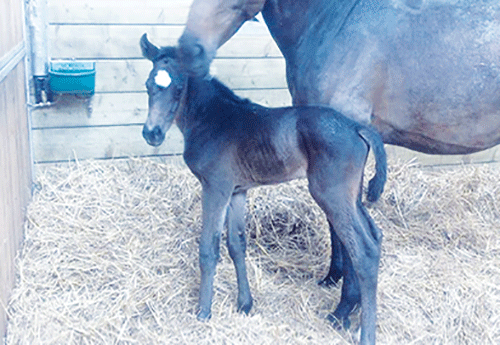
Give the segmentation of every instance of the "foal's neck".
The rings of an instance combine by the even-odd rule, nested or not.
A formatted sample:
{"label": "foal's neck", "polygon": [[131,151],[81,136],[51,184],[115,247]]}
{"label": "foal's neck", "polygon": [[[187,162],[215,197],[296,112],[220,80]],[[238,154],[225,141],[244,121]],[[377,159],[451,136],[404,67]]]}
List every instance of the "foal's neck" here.
{"label": "foal's neck", "polygon": [[189,77],[186,87],[186,97],[183,103],[184,107],[177,119],[177,124],[184,136],[188,135],[192,130],[200,125],[200,123],[207,122],[208,115],[210,112],[209,105],[217,95],[210,82],[212,81],[194,77]]}
{"label": "foal's neck", "polygon": [[[225,108],[235,106],[247,106],[251,104],[248,100],[242,99],[236,95],[227,87],[215,78],[209,79],[190,77],[188,81],[186,103],[187,107],[186,115],[190,118],[194,117],[199,119],[217,110],[211,109],[209,105],[216,105],[220,106],[225,105]],[[217,116],[217,114],[213,114],[212,115]]]}
{"label": "foal's neck", "polygon": [[205,131],[214,130],[214,128],[224,128],[240,120],[242,116],[251,111],[254,105],[250,101],[240,98],[236,95],[228,88],[216,79],[205,79],[193,77],[189,77],[187,84],[185,106],[184,110],[177,121],[179,127],[185,136],[189,136],[194,131],[197,133]]}

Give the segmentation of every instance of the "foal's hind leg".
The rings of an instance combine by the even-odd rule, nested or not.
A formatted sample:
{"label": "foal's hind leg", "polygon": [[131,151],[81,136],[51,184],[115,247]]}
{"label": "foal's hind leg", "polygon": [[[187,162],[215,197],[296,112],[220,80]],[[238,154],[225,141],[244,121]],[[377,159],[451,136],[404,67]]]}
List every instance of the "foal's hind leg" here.
{"label": "foal's hind leg", "polygon": [[381,233],[376,227],[372,227],[373,222],[365,210],[360,209],[360,205],[357,203],[357,213],[358,217],[354,217],[353,221],[353,225],[357,237],[355,245],[347,249],[352,260],[353,266],[358,278],[361,295],[361,301],[362,315],[361,324],[362,326],[360,344],[375,344],[376,314],[376,296],[379,266],[381,251],[381,244],[382,238]]}
{"label": "foal's hind leg", "polygon": [[[358,198],[360,177],[356,178],[357,171],[350,173],[340,173],[340,176],[325,178],[324,167],[317,170],[310,169],[309,180],[309,188],[313,197],[325,212],[347,252],[359,284],[359,290],[361,297],[362,318],[361,327],[361,344],[375,344],[376,317],[376,292],[381,238],[374,235],[373,229],[367,225],[370,221],[363,210],[359,209]],[[347,275],[345,284],[349,284],[343,292],[339,309],[334,312],[334,316],[339,315],[345,322],[346,314],[352,307],[351,296],[345,296],[347,292],[356,292],[355,280]]]}
{"label": "foal's hind leg", "polygon": [[[344,279],[342,287],[342,292],[341,299],[335,311],[327,317],[328,319],[334,323],[338,323],[340,321],[345,328],[349,328],[350,325],[349,316],[354,308],[361,303],[361,296],[359,282],[347,250],[341,245],[343,263],[343,275]],[[370,229],[373,237],[381,241],[382,237],[382,233],[373,221],[368,212],[362,203],[359,197],[357,203],[357,208],[359,219],[365,229]]]}
{"label": "foal's hind leg", "polygon": [[232,195],[230,203],[227,212],[227,224],[228,228],[227,243],[230,255],[234,263],[237,275],[238,289],[238,300],[237,302],[238,310],[248,314],[252,306],[253,302],[247,277],[245,258],[246,245],[245,226],[245,212],[246,192],[241,192]]}

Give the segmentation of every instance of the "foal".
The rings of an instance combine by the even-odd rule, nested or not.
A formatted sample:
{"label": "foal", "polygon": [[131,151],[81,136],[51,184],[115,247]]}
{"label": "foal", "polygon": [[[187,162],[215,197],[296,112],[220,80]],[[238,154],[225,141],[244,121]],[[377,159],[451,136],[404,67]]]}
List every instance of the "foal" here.
{"label": "foal", "polygon": [[308,177],[310,193],[325,213],[333,231],[340,240],[347,259],[344,265],[344,281],[341,300],[336,310],[329,318],[339,320],[347,325],[350,312],[359,301],[362,308],[362,344],[375,343],[376,307],[376,287],[382,235],[361,202],[362,183],[365,163],[371,146],[376,157],[376,174],[369,184],[367,199],[376,201],[382,192],[386,178],[386,156],[380,137],[376,132],[347,118],[328,107],[308,107],[266,108],[239,98],[216,79],[203,79],[188,76],[178,60],[176,47],[158,48],[150,43],[145,34],[141,40],[142,52],[154,65],[146,84],[149,97],[149,115],[142,134],[150,146],[160,146],[174,119],[183,134],[185,142],[183,159],[202,185],[202,198],[203,220],[199,252],[201,274],[198,319],[208,319],[211,314],[213,281],[218,258],[221,233],[226,221],[228,229],[227,244],[236,269],[238,286],[238,310],[248,313],[253,304],[248,282],[245,263],[246,240],[244,219],[246,191],[255,186],[279,183],[301,177]]}

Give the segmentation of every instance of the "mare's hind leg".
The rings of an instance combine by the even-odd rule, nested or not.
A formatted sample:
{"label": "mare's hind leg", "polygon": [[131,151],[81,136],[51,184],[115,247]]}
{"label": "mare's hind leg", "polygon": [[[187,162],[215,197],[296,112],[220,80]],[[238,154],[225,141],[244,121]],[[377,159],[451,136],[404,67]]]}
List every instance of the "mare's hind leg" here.
{"label": "mare's hind leg", "polygon": [[326,286],[330,286],[338,283],[338,281],[342,278],[343,274],[343,263],[344,265],[343,257],[342,244],[335,231],[330,221],[328,221],[331,238],[331,259],[330,266],[329,270],[327,274],[323,279],[318,282],[319,285]]}
{"label": "mare's hind leg", "polygon": [[246,247],[245,226],[245,212],[246,192],[241,192],[232,195],[230,203],[227,212],[227,225],[228,229],[227,242],[229,253],[234,263],[237,275],[238,289],[238,299],[237,303],[238,311],[244,312],[248,314],[252,306],[253,302],[247,277],[245,258]]}

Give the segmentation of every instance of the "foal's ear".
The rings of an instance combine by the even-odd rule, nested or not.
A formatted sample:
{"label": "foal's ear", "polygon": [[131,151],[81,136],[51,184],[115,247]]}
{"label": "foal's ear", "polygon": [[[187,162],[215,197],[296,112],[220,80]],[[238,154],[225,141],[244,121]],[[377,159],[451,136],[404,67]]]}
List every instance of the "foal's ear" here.
{"label": "foal's ear", "polygon": [[141,38],[140,41],[140,45],[142,52],[143,56],[151,61],[152,61],[158,56],[159,52],[159,48],[149,42],[148,38],[146,33],[144,33]]}

